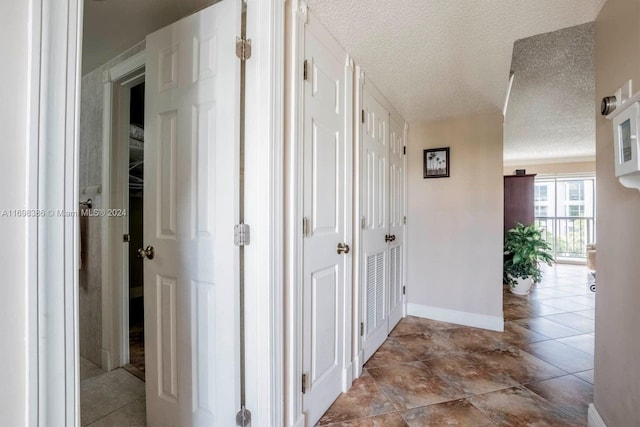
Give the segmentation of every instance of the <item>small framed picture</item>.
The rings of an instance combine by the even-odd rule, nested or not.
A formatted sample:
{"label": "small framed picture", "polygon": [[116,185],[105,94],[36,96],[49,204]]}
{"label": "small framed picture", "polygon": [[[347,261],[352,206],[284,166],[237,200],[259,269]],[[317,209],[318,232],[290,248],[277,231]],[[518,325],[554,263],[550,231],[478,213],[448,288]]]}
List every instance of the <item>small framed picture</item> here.
{"label": "small framed picture", "polygon": [[450,149],[448,146],[443,148],[427,149],[424,150],[424,178],[441,178],[450,176],[450,158],[449,160]]}

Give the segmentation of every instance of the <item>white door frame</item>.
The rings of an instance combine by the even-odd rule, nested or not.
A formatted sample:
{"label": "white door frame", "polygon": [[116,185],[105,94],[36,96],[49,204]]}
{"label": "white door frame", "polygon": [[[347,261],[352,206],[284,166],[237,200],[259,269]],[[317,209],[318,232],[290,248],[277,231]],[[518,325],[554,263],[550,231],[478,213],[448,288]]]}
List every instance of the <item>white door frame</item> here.
{"label": "white door frame", "polygon": [[303,281],[302,264],[303,236],[301,232],[303,213],[302,183],[303,163],[303,146],[304,136],[303,127],[299,124],[304,123],[304,115],[302,109],[296,107],[304,104],[304,89],[302,80],[304,51],[304,27],[307,16],[306,3],[302,0],[288,0],[286,12],[286,32],[287,68],[285,73],[286,85],[285,111],[286,143],[285,181],[286,186],[285,231],[285,302],[286,348],[285,361],[286,409],[285,425],[289,427],[303,427],[305,421],[303,413],[302,388],[300,379],[303,371],[302,356],[303,329],[301,308],[303,304],[301,288]]}
{"label": "white door frame", "polygon": [[361,276],[362,238],[362,209],[360,200],[361,194],[361,186],[362,142],[362,134],[363,128],[361,114],[363,107],[363,87],[365,76],[364,72],[360,66],[356,65],[355,70],[354,93],[354,114],[357,119],[354,126],[353,159],[354,166],[353,179],[353,209],[354,213],[353,222],[354,239],[353,244],[354,249],[353,256],[354,261],[353,272],[354,288],[353,292],[352,337],[353,377],[358,379],[363,372],[364,358],[364,352],[362,345],[361,325],[363,321],[363,314],[362,293],[364,289]]}
{"label": "white door frame", "polygon": [[[127,217],[102,217],[102,234],[102,348],[101,355],[102,369],[109,371],[128,362],[128,324],[129,246],[123,244],[122,237],[128,230]],[[104,72],[103,77],[103,103],[102,208],[128,208],[128,176],[123,176],[125,162],[128,166],[128,140],[124,135],[123,118],[128,125],[129,118],[122,117],[123,110],[114,104],[121,102],[125,91],[130,90],[130,86],[145,75],[145,52],[142,51]]]}
{"label": "white door frame", "polygon": [[[283,381],[281,377],[283,362],[283,239],[284,226],[282,209],[284,198],[282,113],[284,82],[284,3],[280,0],[248,0],[248,37],[253,40],[253,56],[247,62],[247,123],[251,123],[246,132],[246,192],[252,196],[246,201],[245,221],[252,226],[252,242],[246,249],[246,336],[254,338],[247,342],[247,355],[256,357],[247,366],[247,408],[252,412],[254,425],[283,425]],[[28,207],[44,213],[57,211],[76,212],[78,204],[78,142],[83,2],[79,0],[28,0],[30,9],[29,32],[29,107],[28,140],[29,160]],[[29,426],[79,426],[78,296],[78,219],[71,216],[58,217],[54,215],[30,220],[27,235],[29,273],[27,317],[29,334],[27,338],[28,398],[27,402]]]}

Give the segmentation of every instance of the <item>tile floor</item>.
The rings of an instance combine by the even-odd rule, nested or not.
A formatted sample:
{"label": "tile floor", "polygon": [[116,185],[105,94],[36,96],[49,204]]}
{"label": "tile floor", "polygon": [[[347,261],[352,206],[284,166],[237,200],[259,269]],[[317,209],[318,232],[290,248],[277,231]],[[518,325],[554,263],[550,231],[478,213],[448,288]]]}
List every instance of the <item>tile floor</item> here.
{"label": "tile floor", "polygon": [[594,295],[587,286],[594,281],[584,266],[558,265],[546,269],[542,282],[534,287],[530,295],[525,297],[513,295],[505,288],[504,299],[505,333],[499,333],[411,317],[404,318],[390,335],[388,339],[366,364],[362,376],[356,380],[349,392],[342,394],[323,416],[318,425],[347,427],[466,426],[585,426],[587,422],[587,406],[593,401]]}
{"label": "tile floor", "polygon": [[93,427],[146,427],[145,392],[144,382],[134,375],[123,369],[116,369],[106,373],[96,365],[81,357],[80,369],[81,373],[80,393],[81,407],[81,425]]}
{"label": "tile floor", "polygon": [[[505,333],[498,333],[410,317],[404,318],[391,334],[389,338],[367,363],[362,376],[356,380],[348,393],[342,394],[318,423],[323,426],[357,427],[456,426],[586,426],[587,405],[592,402],[594,321],[595,295],[588,290],[591,277],[583,266],[558,265],[547,269],[542,283],[535,286],[528,297],[514,296],[505,288],[504,299]],[[87,360],[81,358],[81,425],[93,427],[144,427],[146,423],[144,382],[122,368],[106,373]]]}

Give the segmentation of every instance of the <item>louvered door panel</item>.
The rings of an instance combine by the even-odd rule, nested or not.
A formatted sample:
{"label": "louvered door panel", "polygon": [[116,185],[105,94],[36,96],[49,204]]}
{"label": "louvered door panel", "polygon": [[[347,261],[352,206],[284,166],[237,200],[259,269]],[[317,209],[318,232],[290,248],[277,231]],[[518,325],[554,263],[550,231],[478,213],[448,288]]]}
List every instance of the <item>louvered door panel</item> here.
{"label": "louvered door panel", "polygon": [[364,123],[362,125],[362,154],[361,181],[363,185],[360,204],[364,225],[362,232],[362,276],[365,281],[362,285],[364,289],[362,302],[363,310],[364,335],[362,339],[362,347],[366,361],[386,339],[388,331],[388,312],[387,243],[384,238],[388,231],[389,217],[389,158],[389,114],[378,99],[373,95],[374,91],[368,91],[365,83],[363,94]]}

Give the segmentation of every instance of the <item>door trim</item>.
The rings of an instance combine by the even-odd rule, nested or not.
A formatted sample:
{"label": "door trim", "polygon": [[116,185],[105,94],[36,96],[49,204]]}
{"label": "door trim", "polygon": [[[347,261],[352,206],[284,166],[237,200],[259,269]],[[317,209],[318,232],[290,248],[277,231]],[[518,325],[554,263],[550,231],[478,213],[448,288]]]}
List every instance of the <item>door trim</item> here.
{"label": "door trim", "polygon": [[403,298],[403,318],[408,315],[406,290],[409,288],[408,283],[408,264],[407,260],[408,248],[407,239],[408,237],[407,228],[408,198],[408,174],[407,170],[408,166],[408,158],[407,153],[409,149],[409,125],[405,120],[404,125],[404,144],[405,148],[404,163],[403,187],[404,195],[404,203],[403,208],[404,216],[403,239],[403,270],[402,283],[404,287]]}
{"label": "door trim", "polygon": [[304,27],[307,21],[307,9],[305,0],[293,0],[288,2],[286,13],[286,48],[287,68],[285,74],[286,85],[285,92],[285,151],[285,171],[286,199],[284,223],[286,227],[285,254],[285,324],[286,342],[284,346],[286,352],[285,359],[286,410],[285,425],[292,427],[301,427],[305,425],[303,410],[301,377],[303,368],[302,359],[302,293],[299,286],[303,281],[302,267],[303,263],[302,251],[303,241],[301,230],[303,214],[302,180],[303,168],[303,145],[299,142],[304,140],[303,126],[304,118],[302,109],[296,107],[304,104],[303,60],[304,56]]}
{"label": "door trim", "polygon": [[61,0],[53,2],[29,0],[29,26],[28,151],[29,163],[27,208],[47,213],[46,217],[30,218],[26,237],[28,256],[27,328],[29,332],[27,347],[27,417],[29,426],[45,425],[74,426],[79,423],[78,303],[78,220],[72,216],[57,216],[56,211],[76,212],[78,208],[78,138],[82,19],[82,0]]}
{"label": "door trim", "polygon": [[[255,120],[248,119],[255,131],[247,133],[248,167],[253,175],[247,178],[247,193],[255,195],[251,202],[260,207],[258,219],[248,214],[253,226],[253,238],[247,252],[247,294],[252,295],[247,305],[247,337],[258,337],[254,344],[261,351],[253,351],[249,344],[246,351],[256,356],[255,369],[247,373],[248,388],[247,401],[256,425],[282,425],[284,394],[282,374],[284,333],[282,316],[283,232],[284,177],[282,173],[283,131],[279,121],[283,111],[284,12],[285,4],[279,0],[248,0],[248,36],[253,39],[253,57],[247,62],[247,69],[256,80],[247,101]],[[52,2],[29,0],[29,57],[28,152],[29,160],[27,209],[76,211],[78,202],[78,127],[79,123],[83,2],[79,0],[59,0]],[[29,220],[27,234],[28,289],[27,294],[27,388],[25,399],[29,426],[50,425],[74,427],[79,423],[78,300],[78,247],[76,218],[66,217],[62,219],[34,218]]]}
{"label": "door trim", "polygon": [[285,38],[284,27],[285,3],[281,0],[247,0],[247,37],[252,39],[253,56],[246,61],[246,102],[245,119],[248,124],[245,131],[245,194],[253,195],[245,200],[245,222],[251,225],[252,243],[245,247],[245,336],[254,338],[246,342],[245,352],[249,357],[246,366],[246,406],[252,413],[252,425],[277,426],[284,425],[284,338],[284,208],[284,127],[283,123],[284,105],[284,66]]}
{"label": "door trim", "polygon": [[[102,268],[102,369],[109,371],[128,362],[128,306],[126,287],[129,281],[128,275],[129,271],[128,258],[129,247],[122,242],[122,235],[129,232],[126,218],[104,217],[101,222],[103,263]],[[123,119],[128,123],[128,117],[123,117],[122,108],[116,105],[136,81],[145,76],[145,52],[142,51],[104,72],[103,77],[103,142],[102,165],[102,208],[127,207],[128,179],[123,174],[124,170],[123,143],[128,147],[128,140],[123,140],[122,129]],[[121,145],[121,150],[116,149]]]}

